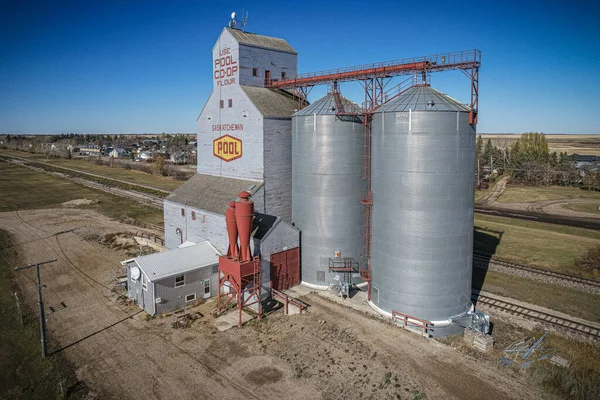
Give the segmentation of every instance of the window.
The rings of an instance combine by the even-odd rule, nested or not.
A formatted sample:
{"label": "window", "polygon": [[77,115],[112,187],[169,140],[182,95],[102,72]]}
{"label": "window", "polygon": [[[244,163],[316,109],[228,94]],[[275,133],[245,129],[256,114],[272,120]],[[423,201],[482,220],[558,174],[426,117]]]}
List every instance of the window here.
{"label": "window", "polygon": [[282,71],[281,74],[281,78],[282,80],[286,78],[286,72]]}
{"label": "window", "polygon": [[223,109],[224,107],[224,100],[220,100],[220,109]]}
{"label": "window", "polygon": [[184,275],[180,275],[175,277],[175,287],[181,287],[185,285],[185,277]]}
{"label": "window", "polygon": [[205,297],[210,294],[210,280],[206,279],[208,280],[204,280],[203,285],[204,283],[204,291]]}
{"label": "window", "polygon": [[182,217],[185,216],[185,209],[183,208],[181,208],[181,215]]}
{"label": "window", "polygon": [[196,220],[196,215],[195,211],[193,211],[191,212],[192,220],[196,221],[194,220]]}
{"label": "window", "polygon": [[196,293],[194,293],[186,295],[185,300],[186,298],[186,302],[190,302],[196,300]]}
{"label": "window", "polygon": [[232,108],[232,99],[228,99],[228,107],[231,108]]}
{"label": "window", "polygon": [[213,269],[212,270],[213,274],[219,273],[218,272],[218,264],[214,264],[216,265],[213,265]]}
{"label": "window", "polygon": [[142,283],[142,288],[145,290],[147,290],[147,278],[143,273],[141,277]]}
{"label": "window", "polygon": [[257,77],[258,75],[258,70],[257,68],[253,68],[252,71],[252,75],[253,77]]}

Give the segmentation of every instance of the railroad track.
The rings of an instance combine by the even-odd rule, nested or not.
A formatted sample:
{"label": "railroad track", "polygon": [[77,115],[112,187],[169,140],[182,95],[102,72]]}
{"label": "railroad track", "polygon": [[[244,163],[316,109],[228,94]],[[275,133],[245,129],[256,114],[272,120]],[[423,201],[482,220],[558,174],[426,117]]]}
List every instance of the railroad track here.
{"label": "railroad track", "polygon": [[[69,175],[69,170],[65,168],[65,172],[58,172],[48,171],[40,167],[36,167],[34,162],[30,162],[14,157],[8,156],[6,157],[0,157],[0,160],[28,168],[37,172],[44,173],[74,182],[88,187],[106,192],[118,196],[127,198],[157,209],[163,209],[163,198],[146,193],[133,190],[129,190],[116,187],[97,182],[79,177]],[[110,178],[104,178],[110,180]]]}
{"label": "railroad track", "polygon": [[600,288],[600,282],[591,279],[560,273],[539,268],[517,263],[507,261],[494,258],[489,255],[478,254],[474,253],[473,256],[474,267],[485,269],[488,263],[498,265],[504,267],[528,272],[549,277],[561,279],[566,281],[579,283]]}
{"label": "railroad track", "polygon": [[473,294],[472,297],[477,304],[482,304],[492,308],[515,315],[521,316],[527,319],[534,320],[572,331],[576,333],[581,334],[596,340],[600,340],[600,328],[570,319],[560,317],[509,302],[504,300],[500,300],[481,295]]}

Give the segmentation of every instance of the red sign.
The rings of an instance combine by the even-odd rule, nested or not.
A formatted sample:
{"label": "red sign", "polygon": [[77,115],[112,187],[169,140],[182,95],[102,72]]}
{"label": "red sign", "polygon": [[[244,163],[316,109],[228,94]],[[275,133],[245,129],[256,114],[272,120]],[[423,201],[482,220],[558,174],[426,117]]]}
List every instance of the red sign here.
{"label": "red sign", "polygon": [[213,141],[213,152],[214,156],[224,161],[229,162],[237,159],[242,157],[242,140],[229,135],[225,135],[218,138]]}
{"label": "red sign", "polygon": [[235,76],[239,69],[237,61],[233,59],[233,56],[229,48],[224,48],[219,53],[219,57],[214,60],[214,78],[217,82],[215,83],[219,86],[224,86],[229,85],[235,83]]}

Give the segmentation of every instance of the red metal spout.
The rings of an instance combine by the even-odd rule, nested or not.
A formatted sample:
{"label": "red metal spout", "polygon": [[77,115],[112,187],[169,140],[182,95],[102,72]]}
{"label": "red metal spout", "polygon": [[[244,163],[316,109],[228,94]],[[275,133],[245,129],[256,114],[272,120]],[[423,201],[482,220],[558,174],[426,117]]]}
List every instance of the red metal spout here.
{"label": "red metal spout", "polygon": [[240,245],[240,261],[250,261],[252,258],[250,247],[250,238],[254,214],[254,202],[248,200],[251,194],[246,191],[244,191],[238,194],[240,200],[236,202],[235,208],[235,212],[237,225],[237,229],[239,233]]}
{"label": "red metal spout", "polygon": [[232,201],[228,203],[229,208],[226,211],[225,215],[227,231],[228,232],[229,244],[227,255],[228,258],[237,259],[239,258],[239,250],[237,242],[238,238],[238,231],[236,221],[236,212],[235,208],[236,202]]}

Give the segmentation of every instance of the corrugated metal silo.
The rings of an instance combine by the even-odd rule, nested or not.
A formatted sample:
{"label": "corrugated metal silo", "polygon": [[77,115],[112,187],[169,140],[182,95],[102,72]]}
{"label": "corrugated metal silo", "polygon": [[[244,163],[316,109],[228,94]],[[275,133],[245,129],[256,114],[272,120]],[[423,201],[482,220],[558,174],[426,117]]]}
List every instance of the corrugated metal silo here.
{"label": "corrugated metal silo", "polygon": [[449,320],[468,311],[471,305],[474,182],[475,126],[468,123],[469,107],[426,85],[412,88],[383,106],[374,114],[372,126],[372,176],[373,203],[371,260],[372,270],[372,303],[387,314],[394,310],[437,323],[432,336],[443,336],[461,331],[458,325],[447,325]]}
{"label": "corrugated metal silo", "polygon": [[366,181],[361,179],[362,157],[362,121],[356,116],[336,116],[336,102],[334,96],[338,96],[346,112],[359,112],[357,105],[339,95],[331,93],[294,114],[292,124],[292,221],[301,231],[301,268],[302,282],[316,288],[326,289],[335,275],[329,272],[329,260],[334,258],[335,252],[340,252],[342,258],[349,257],[360,263],[363,235],[362,207],[360,200],[361,191],[366,190]]}

